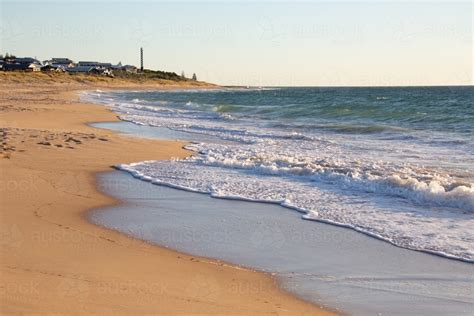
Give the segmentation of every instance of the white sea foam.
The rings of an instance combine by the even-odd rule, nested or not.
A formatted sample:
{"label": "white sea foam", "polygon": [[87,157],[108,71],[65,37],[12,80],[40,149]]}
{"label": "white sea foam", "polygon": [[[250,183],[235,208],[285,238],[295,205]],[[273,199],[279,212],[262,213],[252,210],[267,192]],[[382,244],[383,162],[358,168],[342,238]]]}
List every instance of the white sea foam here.
{"label": "white sea foam", "polygon": [[431,252],[468,261],[474,261],[474,232],[474,174],[467,166],[472,166],[474,161],[469,152],[452,147],[435,146],[424,140],[419,142],[394,139],[390,140],[334,134],[294,131],[287,128],[269,128],[244,119],[231,119],[218,113],[199,111],[189,104],[185,107],[175,108],[171,104],[142,102],[120,102],[108,100],[123,119],[138,124],[165,127],[181,131],[214,136],[230,142],[192,144],[187,147],[197,153],[184,161],[151,161],[118,166],[137,177],[154,183],[197,192],[207,193],[215,197],[276,203],[302,212],[305,219],[322,221],[352,228],[402,247]]}
{"label": "white sea foam", "polygon": [[189,161],[150,161],[141,163],[117,166],[118,168],[132,173],[135,177],[149,180],[153,183],[196,192],[207,193],[216,198],[228,198],[281,204],[305,213],[304,218],[321,221],[353,228],[364,233],[383,239],[399,246],[436,253],[474,262],[474,251],[472,247],[472,227],[474,220],[473,214],[459,214],[441,209],[428,209],[411,205],[401,200],[393,200],[382,197],[371,199],[370,193],[362,194],[337,190],[337,185],[309,182],[293,177],[280,177],[249,172],[243,172],[239,169],[205,166]]}

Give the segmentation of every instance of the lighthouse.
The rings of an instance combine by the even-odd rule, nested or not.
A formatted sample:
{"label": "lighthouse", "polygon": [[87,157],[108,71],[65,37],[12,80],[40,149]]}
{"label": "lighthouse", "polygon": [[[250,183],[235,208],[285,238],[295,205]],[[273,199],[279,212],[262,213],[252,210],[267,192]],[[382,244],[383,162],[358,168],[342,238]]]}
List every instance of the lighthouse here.
{"label": "lighthouse", "polygon": [[144,69],[143,66],[143,49],[141,46],[140,51],[140,70],[142,73]]}

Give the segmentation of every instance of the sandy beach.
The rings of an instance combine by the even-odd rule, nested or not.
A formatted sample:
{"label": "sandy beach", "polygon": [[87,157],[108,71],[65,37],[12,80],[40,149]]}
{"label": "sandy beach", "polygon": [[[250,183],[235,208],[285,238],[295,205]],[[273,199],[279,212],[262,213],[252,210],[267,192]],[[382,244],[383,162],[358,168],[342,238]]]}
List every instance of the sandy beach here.
{"label": "sandy beach", "polygon": [[0,57],[0,315],[366,315],[474,316],[474,86],[472,62],[472,2],[333,2],[199,1],[94,2],[4,1],[1,6]]}
{"label": "sandy beach", "polygon": [[0,188],[1,206],[1,310],[2,314],[197,314],[285,314],[330,315],[334,313],[293,297],[279,289],[275,280],[263,273],[237,267],[221,262],[188,255],[151,245],[89,223],[85,217],[86,211],[120,202],[99,192],[96,187],[95,174],[110,170],[113,164],[155,159],[167,159],[189,155],[180,141],[158,141],[126,137],[107,130],[97,129],[86,125],[92,122],[117,121],[116,115],[101,106],[79,102],[79,91],[97,89],[154,88],[173,87],[168,81],[147,86],[123,81],[102,80],[97,82],[85,80],[70,80],[65,77],[25,77],[20,74],[11,75],[3,74],[0,78],[1,172]]}

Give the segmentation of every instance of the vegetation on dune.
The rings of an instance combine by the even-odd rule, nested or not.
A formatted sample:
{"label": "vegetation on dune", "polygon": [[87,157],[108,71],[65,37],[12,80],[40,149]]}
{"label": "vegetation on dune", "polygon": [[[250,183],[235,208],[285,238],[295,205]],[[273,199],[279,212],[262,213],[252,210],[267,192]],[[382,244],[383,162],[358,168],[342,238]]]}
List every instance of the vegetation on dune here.
{"label": "vegetation on dune", "polygon": [[[113,78],[105,76],[92,74],[76,73],[72,74],[60,72],[22,72],[18,71],[6,72],[0,71],[0,83],[70,83],[93,84],[118,85],[136,84],[155,85],[176,85],[211,86],[213,85],[204,82],[194,81],[187,79],[184,80],[178,75],[171,73],[148,71],[144,73],[131,73],[123,71],[115,72]],[[174,75],[181,79],[166,79],[169,78],[175,78]]]}
{"label": "vegetation on dune", "polygon": [[184,82],[197,81],[195,73],[192,79],[185,78],[184,71],[180,76],[174,72],[170,72],[155,70],[144,69],[144,71],[135,73],[122,70],[114,70],[113,73],[114,77],[119,78],[124,78],[133,80],[137,81],[158,80],[166,80]]}
{"label": "vegetation on dune", "polygon": [[135,75],[142,76],[143,76],[148,79],[166,79],[164,80],[186,81],[187,79],[180,76],[173,72],[169,72],[161,71],[157,70],[157,71],[145,69],[143,73],[138,73]]}
{"label": "vegetation on dune", "polygon": [[10,54],[7,52],[5,55],[1,54],[0,55],[0,59],[6,59],[4,60],[13,59],[18,58],[15,55],[11,54]]}

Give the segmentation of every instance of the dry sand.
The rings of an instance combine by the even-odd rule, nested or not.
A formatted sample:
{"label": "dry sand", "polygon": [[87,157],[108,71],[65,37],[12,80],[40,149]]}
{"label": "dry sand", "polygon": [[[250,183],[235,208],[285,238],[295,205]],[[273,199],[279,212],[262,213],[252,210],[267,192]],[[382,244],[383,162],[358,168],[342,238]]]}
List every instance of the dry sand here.
{"label": "dry sand", "polygon": [[[0,310],[2,314],[129,314],[285,314],[328,315],[333,313],[289,295],[278,288],[276,281],[266,274],[236,267],[218,261],[191,256],[148,244],[91,224],[84,218],[87,210],[119,202],[98,192],[95,185],[95,173],[110,170],[111,165],[151,159],[166,159],[188,155],[181,142],[157,141],[131,138],[87,126],[85,122],[116,121],[116,116],[103,107],[79,102],[77,91],[100,87],[143,87],[123,82],[79,82],[75,80],[38,77],[42,80],[31,79],[30,74],[8,76],[3,73],[0,77],[0,206],[1,257]],[[155,82],[148,87],[158,87]]]}

